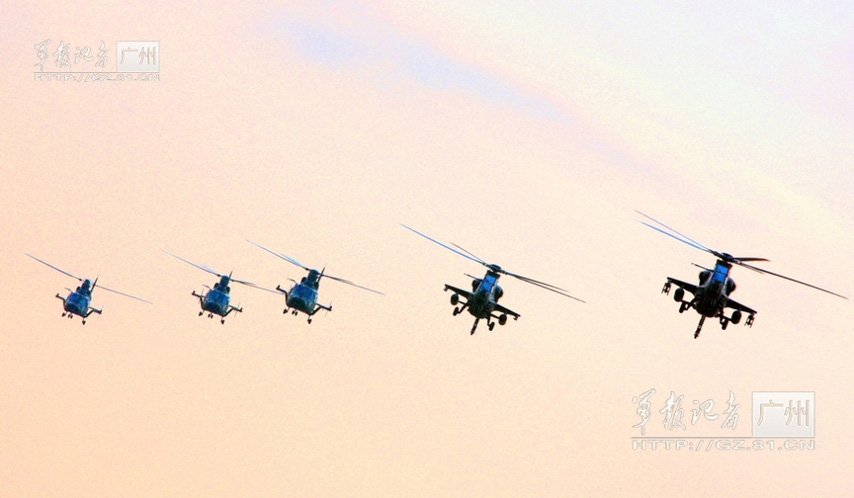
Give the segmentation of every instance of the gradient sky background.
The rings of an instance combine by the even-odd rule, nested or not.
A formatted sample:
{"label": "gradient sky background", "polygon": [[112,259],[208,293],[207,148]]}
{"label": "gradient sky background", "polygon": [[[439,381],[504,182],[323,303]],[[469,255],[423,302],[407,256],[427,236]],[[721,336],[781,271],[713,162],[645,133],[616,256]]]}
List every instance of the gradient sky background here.
{"label": "gradient sky background", "polygon": [[[135,4],[90,1],[71,4],[11,2],[0,13],[4,77],[0,79],[0,215],[4,224],[0,333],[0,487],[2,496],[406,496],[851,495],[852,302],[736,267],[737,300],[758,310],[754,328],[707,323],[699,340],[691,338],[698,319],[658,292],[667,276],[694,281],[698,264],[713,265],[713,258],[637,224],[638,208],[716,249],[773,260],[764,267],[852,296],[854,213],[854,9],[849,2],[777,2],[767,7],[731,2],[600,2],[569,5],[564,2],[344,2]],[[749,436],[751,391],[816,391],[816,450],[812,452],[633,452],[630,438],[639,434],[632,396],[656,388],[648,432],[672,436]],[[313,321],[282,315],[284,297],[235,286],[232,299],[246,310],[224,323],[201,318],[191,292],[214,278],[164,255],[161,248],[269,287],[302,276],[297,269],[244,242],[247,238],[387,294],[379,296],[326,281],[320,298],[336,310]],[[160,82],[35,82],[36,42],[96,45],[126,40],[160,41]],[[566,288],[589,303],[584,305],[507,278],[502,303],[522,314],[520,321],[470,336],[471,316],[453,317],[443,283],[465,286],[481,268],[400,228],[400,221],[507,268]],[[74,282],[24,256],[27,251],[76,274],[154,301],[155,307],[96,291],[93,303],[105,311],[86,322],[63,320],[55,293]],[[713,399],[720,413],[731,390],[742,407],[735,433],[699,422],[682,433],[664,433],[658,412],[670,390],[683,395],[686,422],[694,400]]]}

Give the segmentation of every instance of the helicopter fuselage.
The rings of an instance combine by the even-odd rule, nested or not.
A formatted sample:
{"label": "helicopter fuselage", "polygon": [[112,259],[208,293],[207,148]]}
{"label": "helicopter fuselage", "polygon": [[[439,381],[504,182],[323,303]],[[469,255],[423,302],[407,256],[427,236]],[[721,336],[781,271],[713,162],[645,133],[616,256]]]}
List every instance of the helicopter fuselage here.
{"label": "helicopter fuselage", "polygon": [[64,299],[63,306],[65,311],[71,313],[84,317],[86,316],[89,309],[89,305],[91,301],[91,298],[81,292],[75,291],[70,294]]}
{"label": "helicopter fuselage", "polygon": [[82,324],[85,324],[86,318],[93,313],[101,314],[101,310],[90,307],[92,296],[93,285],[88,279],[84,279],[82,284],[79,286],[66,297],[56,293],[56,298],[62,300],[64,312],[62,316],[68,316],[70,319],[74,315],[80,316],[83,320]]}
{"label": "helicopter fuselage", "polygon": [[[719,259],[713,270],[705,269],[699,275],[699,282],[697,286],[672,278],[668,277],[662,292],[668,295],[671,285],[675,283],[678,287],[673,299],[680,303],[679,312],[681,313],[688,309],[693,308],[702,316],[695,333],[695,339],[699,334],[705,318],[718,318],[723,330],[730,323],[739,324],[743,312],[749,314],[746,324],[751,327],[756,311],[741,304],[731,299],[730,295],[736,288],[735,282],[729,275],[732,265],[725,261]],[[693,298],[689,300],[683,300],[685,290],[693,294]],[[727,317],[724,310],[729,307],[734,310],[732,315]]]}
{"label": "helicopter fuselage", "polygon": [[70,315],[73,314],[86,318],[94,311],[101,312],[90,307],[92,292],[92,283],[86,278],[80,286],[79,286],[65,298],[58,294],[56,297],[62,300],[64,311]]}
{"label": "helicopter fuselage", "polygon": [[331,311],[331,306],[325,306],[317,303],[319,286],[319,281],[322,274],[316,270],[311,269],[308,274],[288,290],[284,290],[281,286],[277,286],[277,290],[285,294],[286,298],[286,307],[283,312],[286,314],[290,312],[295,315],[301,312],[308,315],[307,323],[311,323],[311,317],[322,309]]}
{"label": "helicopter fuselage", "polygon": [[205,311],[211,312],[218,315],[223,316],[228,313],[230,297],[228,293],[218,290],[209,290],[201,301],[201,308]]}
{"label": "helicopter fuselage", "polygon": [[735,282],[728,276],[731,268],[731,265],[718,261],[713,271],[704,271],[699,275],[700,283],[697,294],[695,297],[696,302],[694,306],[699,313],[707,317],[714,317],[721,313],[726,304],[729,293],[735,289]]}
{"label": "helicopter fuselage", "polygon": [[470,314],[477,318],[486,318],[490,317],[494,310],[498,300],[503,294],[501,287],[497,285],[498,275],[492,272],[488,272],[483,278],[472,281],[474,291],[468,301],[468,310]]}
{"label": "helicopter fuselage", "polygon": [[[471,333],[473,334],[477,327],[479,320],[486,319],[490,330],[494,328],[493,318],[498,318],[498,323],[503,326],[506,322],[509,314],[515,320],[519,318],[519,314],[500,305],[498,301],[503,295],[503,290],[496,284],[500,274],[490,269],[483,278],[472,280],[472,293],[450,285],[445,284],[445,290],[455,292],[451,297],[451,304],[455,306],[453,314],[457,315],[466,309],[476,319],[472,328]],[[460,302],[461,295],[465,300],[460,307],[456,307]]]}
{"label": "helicopter fuselage", "polygon": [[291,287],[287,294],[286,304],[290,308],[308,314],[313,314],[317,304],[318,291],[311,286],[301,283]]}
{"label": "helicopter fuselage", "polygon": [[242,308],[235,307],[230,304],[230,278],[227,276],[222,276],[219,282],[215,283],[213,288],[202,294],[196,293],[194,290],[191,294],[199,299],[202,311],[198,312],[200,316],[207,312],[211,318],[215,315],[222,317],[221,323],[224,323],[224,318],[229,315],[232,311],[242,312]]}

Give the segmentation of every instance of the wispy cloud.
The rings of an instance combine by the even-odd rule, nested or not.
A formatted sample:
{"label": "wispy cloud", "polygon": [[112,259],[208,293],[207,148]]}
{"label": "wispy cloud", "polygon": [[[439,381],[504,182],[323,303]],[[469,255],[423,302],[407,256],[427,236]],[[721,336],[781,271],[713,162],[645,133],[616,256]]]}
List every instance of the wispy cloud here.
{"label": "wispy cloud", "polygon": [[459,60],[424,41],[403,32],[369,13],[352,6],[332,2],[334,9],[327,6],[321,11],[308,12],[280,9],[266,11],[256,25],[256,34],[263,36],[272,36],[309,60],[337,71],[370,69],[387,78],[411,81],[438,91],[459,92],[495,105],[505,106],[539,117],[557,119],[567,118],[564,111],[555,103],[536,95],[476,65]]}

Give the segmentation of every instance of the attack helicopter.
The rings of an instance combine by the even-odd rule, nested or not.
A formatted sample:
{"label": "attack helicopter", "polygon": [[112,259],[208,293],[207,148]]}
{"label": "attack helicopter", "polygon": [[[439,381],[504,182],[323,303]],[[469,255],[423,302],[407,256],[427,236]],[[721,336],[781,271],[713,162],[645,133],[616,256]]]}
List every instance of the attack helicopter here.
{"label": "attack helicopter", "polygon": [[307,315],[307,322],[310,324],[314,315],[322,309],[328,312],[332,310],[331,302],[328,306],[317,303],[320,280],[324,277],[336,281],[378,294],[383,295],[383,293],[354,283],[348,280],[330,275],[325,273],[325,267],[320,271],[308,267],[288,256],[274,251],[252,241],[246,241],[286,261],[307,271],[307,275],[301,278],[298,284],[295,280],[289,279],[295,284],[287,291],[278,284],[276,290],[286,295],[286,305],[282,314],[292,313],[294,316],[301,312]]}
{"label": "attack helicopter", "polygon": [[191,262],[174,254],[164,250],[164,252],[192,266],[217,276],[221,279],[214,284],[213,288],[206,286],[203,286],[209,290],[203,294],[197,293],[194,289],[191,294],[199,299],[201,307],[200,316],[207,312],[210,319],[215,315],[221,316],[221,324],[225,323],[225,317],[229,315],[232,311],[237,312],[243,312],[242,307],[230,305],[230,282],[234,282],[269,292],[273,291],[249,282],[232,278],[232,272],[227,275],[219,273],[204,265],[199,265]]}
{"label": "attack helicopter", "polygon": [[[466,310],[476,318],[469,334],[474,335],[480,319],[486,319],[490,331],[494,329],[495,323],[491,320],[497,317],[499,326],[505,325],[509,315],[516,321],[521,315],[497,303],[504,293],[502,288],[496,284],[501,275],[507,275],[528,283],[583,303],[584,301],[571,295],[564,289],[523,276],[506,271],[497,265],[488,263],[456,244],[452,244],[456,249],[442,243],[406,225],[400,224],[405,228],[465,258],[487,267],[487,272],[481,279],[466,273],[472,280],[470,292],[460,288],[446,284],[444,290],[453,292],[450,298],[450,303],[454,306],[453,315],[455,316]],[[461,296],[466,300],[458,307]]]}
{"label": "attack helicopter", "polygon": [[[55,297],[62,300],[64,310],[62,317],[68,316],[71,320],[75,314],[82,318],[82,324],[86,324],[86,319],[93,313],[102,314],[102,309],[98,309],[90,306],[93,291],[97,285],[98,277],[93,281],[75,276],[32,255],[25,253],[29,257],[65,275],[80,281],[81,285],[74,290],[66,288],[70,293],[66,298],[57,293]],[[105,287],[102,284],[99,288],[107,291],[147,303],[152,304],[150,301]]]}
{"label": "attack helicopter", "polygon": [[[736,284],[729,274],[734,264],[764,274],[770,274],[847,300],[847,297],[817,286],[754,266],[746,262],[769,261],[768,259],[756,257],[738,257],[711,249],[653,218],[637,210],[635,211],[664,229],[640,220],[644,225],[690,246],[716,256],[717,260],[713,269],[694,264],[701,269],[698,286],[668,276],[661,293],[668,295],[672,285],[678,286],[673,296],[675,301],[680,303],[679,310],[680,314],[693,307],[701,316],[694,336],[695,340],[699,335],[706,318],[718,318],[722,330],[726,330],[729,323],[738,324],[744,313],[748,314],[745,325],[752,327],[757,311],[735,301],[729,296],[736,290]],[[694,296],[688,301],[684,300],[686,290]],[[726,308],[734,309],[730,317],[726,316]]]}

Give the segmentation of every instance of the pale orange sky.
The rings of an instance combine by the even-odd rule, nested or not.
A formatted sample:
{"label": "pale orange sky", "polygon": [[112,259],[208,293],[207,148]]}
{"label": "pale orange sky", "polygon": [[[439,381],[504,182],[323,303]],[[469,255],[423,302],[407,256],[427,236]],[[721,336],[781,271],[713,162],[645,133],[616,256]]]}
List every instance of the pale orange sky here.
{"label": "pale orange sky", "polygon": [[[0,15],[4,76],[0,81],[0,215],[4,221],[4,315],[0,324],[0,496],[404,496],[849,495],[850,390],[854,386],[851,302],[736,267],[737,300],[758,310],[755,326],[721,328],[709,319],[699,340],[691,338],[699,315],[683,313],[660,290],[667,276],[694,282],[698,264],[713,265],[712,258],[637,224],[637,208],[718,250],[773,260],[764,267],[851,296],[854,232],[852,192],[854,48],[852,7],[827,3],[811,7],[666,7],[653,4],[584,6],[437,2],[426,4],[330,1],[256,5],[185,3],[179,6],[93,2],[7,6]],[[793,452],[638,452],[630,446],[637,418],[631,398],[651,388],[657,391],[649,430],[661,435],[659,409],[670,390],[683,395],[687,419],[694,399],[713,399],[721,412],[731,390],[741,405],[737,437],[749,436],[751,391],[815,391],[816,450]],[[285,298],[233,285],[233,302],[246,310],[220,323],[197,316],[198,302],[189,294],[214,278],[164,255],[162,249],[271,288],[303,274],[246,242],[247,238],[387,294],[383,297],[324,280],[319,299],[335,308],[312,322],[281,314]],[[101,41],[158,40],[161,51],[160,82],[34,82],[35,44],[47,39],[96,47]],[[400,221],[516,272],[569,289],[584,305],[505,277],[503,303],[523,317],[470,337],[471,316],[453,317],[443,283],[464,287],[483,269],[399,227]],[[56,294],[75,282],[25,257],[24,252],[156,303],[150,306],[95,290],[94,303],[105,311],[86,322],[63,320]],[[685,436],[729,436],[718,428],[688,427]]]}

